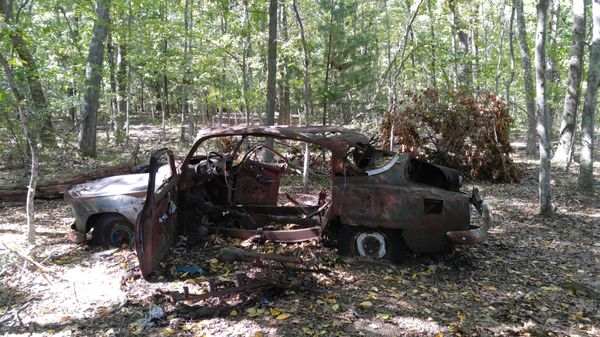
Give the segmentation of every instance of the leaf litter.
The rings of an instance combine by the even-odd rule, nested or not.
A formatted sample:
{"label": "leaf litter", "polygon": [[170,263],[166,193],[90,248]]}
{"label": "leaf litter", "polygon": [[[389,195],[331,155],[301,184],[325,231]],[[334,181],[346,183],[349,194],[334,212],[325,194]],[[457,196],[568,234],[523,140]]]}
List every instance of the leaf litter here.
{"label": "leaf litter", "polygon": [[[362,258],[339,258],[334,250],[314,243],[249,245],[232,238],[212,236],[196,245],[191,245],[181,238],[150,283],[141,279],[134,251],[125,247],[106,252],[99,248],[71,244],[64,235],[72,221],[70,210],[60,201],[37,201],[38,243],[33,249],[25,246],[24,207],[9,205],[1,208],[0,235],[0,334],[46,336],[118,336],[143,335],[220,336],[526,336],[592,336],[600,334],[600,204],[599,197],[576,191],[576,173],[557,170],[553,182],[556,215],[546,219],[537,216],[537,167],[532,160],[516,158],[525,171],[521,184],[477,184],[494,208],[495,225],[487,242],[476,246],[458,247],[451,254],[435,257],[410,255],[399,265]],[[230,282],[238,272],[253,277],[288,273],[297,287],[278,291],[207,299],[188,307],[169,301],[164,291],[182,291],[184,286],[194,293],[206,293],[209,281]],[[219,250],[228,245],[258,252],[302,257],[331,273],[288,272],[264,265],[220,262],[217,258]],[[43,266],[42,270],[16,256],[6,248],[25,254]]]}

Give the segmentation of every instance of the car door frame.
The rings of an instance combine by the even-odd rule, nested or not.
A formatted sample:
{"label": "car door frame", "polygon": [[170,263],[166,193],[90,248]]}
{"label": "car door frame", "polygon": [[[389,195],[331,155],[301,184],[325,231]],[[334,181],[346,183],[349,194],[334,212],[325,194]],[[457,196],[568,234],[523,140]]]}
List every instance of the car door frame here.
{"label": "car door frame", "polygon": [[[167,253],[175,238],[177,222],[176,200],[177,196],[177,185],[179,178],[175,165],[173,152],[165,147],[153,152],[150,159],[147,193],[142,210],[137,218],[135,232],[135,246],[142,276],[146,279],[159,267],[160,262]],[[171,176],[157,187],[156,177],[159,167],[159,159],[166,155],[170,166]]]}

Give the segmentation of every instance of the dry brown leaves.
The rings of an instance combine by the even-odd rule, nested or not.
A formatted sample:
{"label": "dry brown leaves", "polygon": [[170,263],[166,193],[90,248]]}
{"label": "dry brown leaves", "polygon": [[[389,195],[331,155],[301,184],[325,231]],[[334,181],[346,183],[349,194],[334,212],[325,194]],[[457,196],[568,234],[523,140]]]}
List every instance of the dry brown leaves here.
{"label": "dry brown leaves", "polygon": [[509,157],[513,151],[509,142],[509,127],[512,121],[502,99],[492,93],[477,96],[459,92],[447,92],[442,97],[436,89],[426,89],[419,93],[406,93],[406,98],[398,104],[396,113],[388,112],[380,131],[383,148],[389,148],[390,134],[393,130],[394,138],[394,146],[400,153],[409,153],[417,158],[424,157],[437,164],[459,169],[476,179],[487,180],[494,182],[519,182],[522,172]]}

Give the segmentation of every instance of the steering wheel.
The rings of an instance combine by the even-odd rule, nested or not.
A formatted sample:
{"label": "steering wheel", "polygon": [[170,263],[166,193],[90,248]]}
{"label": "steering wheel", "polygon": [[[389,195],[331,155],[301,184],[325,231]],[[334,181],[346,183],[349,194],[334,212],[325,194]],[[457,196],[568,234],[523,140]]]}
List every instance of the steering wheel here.
{"label": "steering wheel", "polygon": [[206,156],[206,158],[199,163],[194,167],[194,171],[198,176],[207,174],[214,175],[218,173],[217,169],[223,165],[218,165],[218,159],[217,163],[213,162],[213,158],[218,158],[223,163],[226,161],[223,155],[219,153],[214,151],[210,151]]}

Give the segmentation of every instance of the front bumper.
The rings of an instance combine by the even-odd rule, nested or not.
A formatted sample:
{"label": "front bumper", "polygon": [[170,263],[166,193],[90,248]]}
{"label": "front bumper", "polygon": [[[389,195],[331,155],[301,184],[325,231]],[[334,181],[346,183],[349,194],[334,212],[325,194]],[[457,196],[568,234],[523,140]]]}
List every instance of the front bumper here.
{"label": "front bumper", "polygon": [[489,237],[488,231],[491,227],[493,221],[490,207],[487,201],[482,200],[477,189],[474,189],[470,202],[476,207],[483,219],[483,224],[478,228],[462,231],[450,231],[446,233],[447,236],[450,241],[455,244],[460,245],[476,244],[484,241]]}

